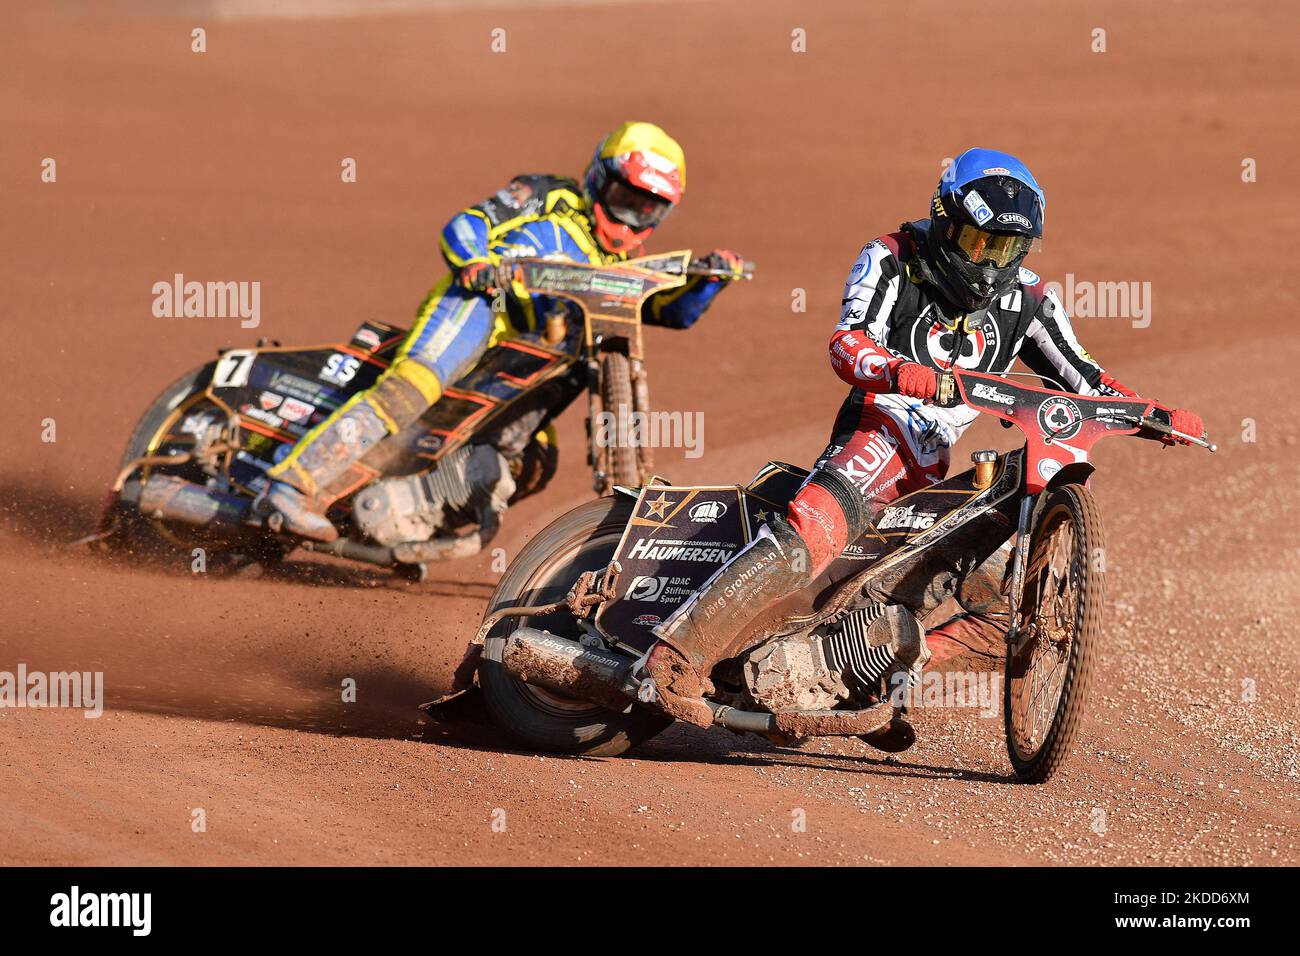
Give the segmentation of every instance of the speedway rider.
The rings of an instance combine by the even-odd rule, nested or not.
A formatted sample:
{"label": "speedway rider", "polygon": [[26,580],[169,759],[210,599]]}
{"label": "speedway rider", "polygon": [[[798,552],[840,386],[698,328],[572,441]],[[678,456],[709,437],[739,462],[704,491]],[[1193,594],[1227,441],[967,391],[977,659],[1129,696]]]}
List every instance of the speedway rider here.
{"label": "speedway rider", "polygon": [[[713,713],[704,701],[711,666],[741,649],[730,646],[767,607],[806,586],[866,530],[873,514],[889,502],[944,478],[955,442],[978,414],[966,405],[947,408],[934,405],[938,370],[953,367],[1004,374],[1018,357],[1052,387],[1088,395],[1134,395],[1106,372],[1078,343],[1061,302],[1022,261],[1043,234],[1044,193],[1025,165],[1008,153],[976,148],[963,152],[940,180],[928,219],[910,222],[864,246],[848,275],[839,323],[829,345],[832,368],[852,388],[836,417],[829,444],[784,516],[775,516],[748,547],[734,555],[690,600],[654,631],[658,641],[646,662],[662,709],[675,718],[709,727]],[[889,645],[897,673],[917,675],[930,657],[916,614],[895,605],[875,623],[889,632],[871,636],[872,645]],[[1156,409],[1176,430],[1195,437],[1204,433],[1201,419],[1190,411]]]}
{"label": "speedway rider", "polygon": [[[355,462],[383,439],[417,420],[441,395],[444,389],[470,371],[488,348],[505,339],[544,327],[544,318],[553,309],[573,307],[541,295],[506,295],[506,313],[492,311],[490,295],[496,291],[496,267],[504,256],[553,256],[599,265],[613,264],[639,254],[643,243],[681,199],[686,184],[682,147],[658,126],[644,122],[624,122],[598,144],[581,188],[574,180],[545,174],[519,175],[495,195],[453,217],[442,230],[441,253],[452,272],[435,285],[418,310],[417,319],[391,365],[371,388],[354,396],[312,431],[267,472],[273,481],[263,497],[262,511],[279,514],[281,529],[323,542],[337,538],[337,530],[323,512],[345,490],[336,486]],[[698,319],[721,289],[727,276],[693,276],[682,286],[659,293],[646,302],[643,318],[647,323],[685,330]],[[743,260],[725,249],[711,253],[707,264],[715,272],[740,276]]]}

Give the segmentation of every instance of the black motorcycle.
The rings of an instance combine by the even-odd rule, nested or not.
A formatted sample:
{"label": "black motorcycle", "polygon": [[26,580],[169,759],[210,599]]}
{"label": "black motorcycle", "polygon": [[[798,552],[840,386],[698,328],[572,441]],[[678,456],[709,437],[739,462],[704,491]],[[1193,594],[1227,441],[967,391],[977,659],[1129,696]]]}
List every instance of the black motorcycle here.
{"label": "black motorcycle", "polygon": [[[475,555],[498,531],[499,515],[481,492],[462,479],[474,456],[512,447],[507,463],[515,489],[509,504],[542,490],[554,474],[558,457],[547,428],[585,390],[589,396],[589,461],[597,494],[642,483],[651,469],[650,451],[601,440],[593,422],[604,408],[618,414],[649,411],[647,376],[643,363],[641,307],[652,294],[684,284],[690,274],[730,278],[681,251],[602,266],[535,257],[508,259],[499,269],[498,286],[514,295],[540,294],[572,304],[582,319],[559,307],[539,322],[539,330],[497,343],[414,424],[377,446],[350,470],[345,492],[329,504],[328,515],[340,532],[337,540],[324,545],[278,532],[273,517],[257,514],[252,502],[267,487],[266,471],[289,452],[299,439],[355,394],[370,387],[394,359],[407,331],[374,321],[365,322],[346,343],[295,349],[259,341],[257,348],[222,350],[217,359],[179,378],[152,403],[130,437],[98,531],[88,539],[130,551],[205,548],[210,555],[236,564],[277,562],[298,546],[393,569],[419,580],[428,562]],[[503,293],[492,306],[505,309]]]}
{"label": "black motorcycle", "polygon": [[[938,404],[965,404],[1024,431],[1025,445],[1008,453],[976,452],[972,469],[894,500],[874,517],[872,526],[803,591],[777,604],[746,632],[740,653],[719,663],[709,676],[716,691],[707,699],[717,725],[786,742],[822,735],[871,735],[888,728],[899,712],[898,698],[881,674],[861,666],[873,656],[866,642],[869,625],[892,604],[906,607],[923,619],[953,596],[970,612],[1003,624],[1006,650],[1002,693],[1007,751],[1019,779],[1044,782],[1065,762],[1084,711],[1092,662],[1103,633],[1103,541],[1100,514],[1089,488],[1091,447],[1100,437],[1138,433],[1172,435],[1215,450],[1203,437],[1177,434],[1154,403],[1140,398],[1091,397],[1013,382],[1006,378],[959,369],[941,374]],[[772,461],[746,486],[674,486],[659,480],[581,505],[536,535],[504,574],[447,696],[424,707],[434,716],[477,685],[494,720],[529,747],[567,753],[614,756],[657,734],[672,722],[653,706],[658,692],[644,665],[658,625],[752,537],[771,513],[783,513],[808,472]]]}

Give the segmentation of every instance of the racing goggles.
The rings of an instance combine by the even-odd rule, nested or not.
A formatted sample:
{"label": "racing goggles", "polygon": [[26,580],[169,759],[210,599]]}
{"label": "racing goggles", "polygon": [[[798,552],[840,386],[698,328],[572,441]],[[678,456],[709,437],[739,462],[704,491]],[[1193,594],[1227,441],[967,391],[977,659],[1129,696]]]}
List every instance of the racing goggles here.
{"label": "racing goggles", "polygon": [[955,245],[966,259],[975,264],[991,263],[1000,269],[1005,267],[1034,248],[1035,241],[1032,237],[1020,235],[991,233],[972,225],[962,225],[958,230],[954,240]]}
{"label": "racing goggles", "polygon": [[611,218],[634,229],[639,230],[658,226],[672,208],[672,202],[611,177],[607,182],[600,198],[601,203]]}

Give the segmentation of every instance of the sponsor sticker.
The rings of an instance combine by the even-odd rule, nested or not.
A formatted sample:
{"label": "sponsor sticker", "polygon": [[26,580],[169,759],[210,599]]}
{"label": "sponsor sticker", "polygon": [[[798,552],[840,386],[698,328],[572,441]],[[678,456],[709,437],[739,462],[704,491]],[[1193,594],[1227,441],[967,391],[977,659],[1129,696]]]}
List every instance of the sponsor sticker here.
{"label": "sponsor sticker", "polygon": [[662,175],[657,172],[650,170],[643,170],[640,174],[640,178],[644,186],[657,194],[670,193],[674,191],[673,185]]}
{"label": "sponsor sticker", "polygon": [[1045,480],[1049,480],[1059,472],[1062,467],[1061,463],[1053,459],[1045,458],[1039,462],[1037,469],[1040,476]]}
{"label": "sponsor sticker", "polygon": [[292,398],[286,398],[280,408],[278,414],[285,420],[291,422],[301,422],[308,418],[315,410],[315,406]]}
{"label": "sponsor sticker", "polygon": [[1001,224],[1011,224],[1018,225],[1026,229],[1031,229],[1032,225],[1031,221],[1023,215],[1015,212],[1005,212],[997,216],[997,222]]}
{"label": "sponsor sticker", "polygon": [[274,413],[263,410],[262,408],[251,405],[244,405],[241,411],[244,416],[250,419],[260,421],[275,428],[280,428],[283,424],[283,420]]}
{"label": "sponsor sticker", "polygon": [[1014,397],[1000,391],[997,387],[983,383],[976,383],[972,388],[971,393],[973,397],[1009,406],[1015,405]]}
{"label": "sponsor sticker", "polygon": [[650,602],[659,600],[669,580],[668,576],[654,576],[642,575],[633,578],[626,595],[627,600]]}
{"label": "sponsor sticker", "polygon": [[1078,405],[1070,399],[1062,396],[1053,396],[1040,404],[1037,414],[1038,425],[1044,434],[1056,440],[1070,439],[1080,431],[1083,416]]}
{"label": "sponsor sticker", "polygon": [[381,346],[381,340],[379,334],[371,329],[363,327],[357,331],[353,338],[354,342],[367,348],[368,350],[373,351]]}
{"label": "sponsor sticker", "polygon": [[725,502],[715,500],[698,503],[690,508],[688,514],[692,521],[699,523],[714,523],[720,518],[727,513],[728,508]]}
{"label": "sponsor sticker", "polygon": [[418,438],[416,442],[416,447],[422,451],[431,452],[439,451],[444,446],[444,436],[437,434],[429,433]]}
{"label": "sponsor sticker", "polygon": [[929,528],[933,525],[937,517],[937,512],[917,512],[914,505],[886,507],[877,522],[876,526],[878,530],[908,529],[920,530]]}
{"label": "sponsor sticker", "polygon": [[340,386],[345,386],[354,378],[361,365],[360,360],[353,356],[342,353],[333,353],[318,374],[318,378]]}
{"label": "sponsor sticker", "polygon": [[671,160],[657,153],[649,151],[643,151],[641,155],[648,166],[662,173],[669,174],[673,174],[678,172],[678,165]]}
{"label": "sponsor sticker", "polygon": [[984,225],[992,219],[994,214],[981,195],[975,190],[970,190],[963,201],[963,205],[978,225]]}

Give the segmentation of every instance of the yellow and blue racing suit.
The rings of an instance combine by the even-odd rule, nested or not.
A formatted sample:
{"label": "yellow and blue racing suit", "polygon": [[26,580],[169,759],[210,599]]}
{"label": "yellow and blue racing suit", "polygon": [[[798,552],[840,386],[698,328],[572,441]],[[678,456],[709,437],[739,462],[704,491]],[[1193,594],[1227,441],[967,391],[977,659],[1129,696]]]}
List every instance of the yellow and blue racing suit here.
{"label": "yellow and blue racing suit", "polygon": [[[493,196],[456,214],[441,231],[441,256],[453,270],[433,287],[418,309],[416,321],[389,368],[370,389],[357,394],[308,434],[267,475],[312,496],[327,492],[329,482],[372,445],[414,421],[441,396],[444,388],[468,373],[492,345],[538,327],[538,317],[572,305],[543,295],[509,295],[505,312],[493,311],[490,296],[457,285],[454,274],[474,262],[496,263],[504,256],[557,256],[598,265],[623,261],[627,255],[602,251],[592,236],[586,200],[575,181],[548,175],[520,175]],[[685,285],[659,293],[647,301],[642,319],[648,324],[686,329],[696,321],[726,283],[709,278],[692,276]],[[350,416],[358,427],[338,428],[339,421]]]}

